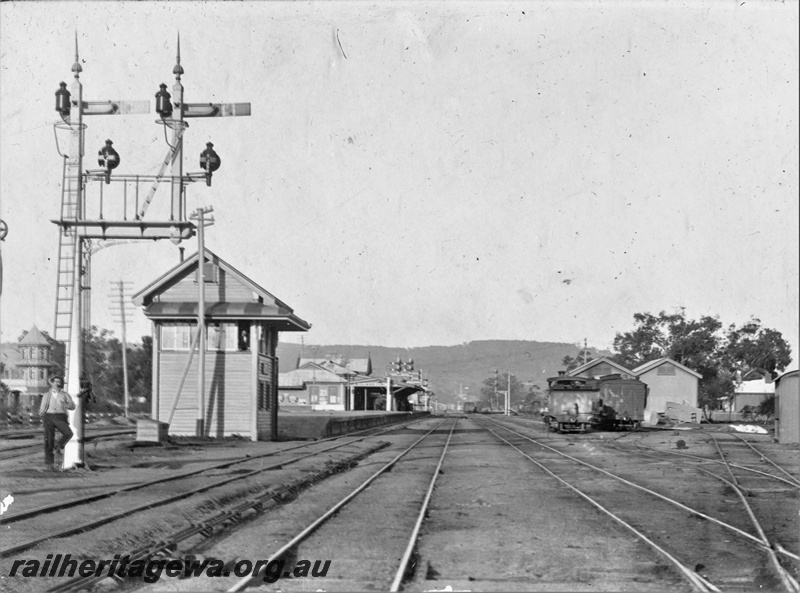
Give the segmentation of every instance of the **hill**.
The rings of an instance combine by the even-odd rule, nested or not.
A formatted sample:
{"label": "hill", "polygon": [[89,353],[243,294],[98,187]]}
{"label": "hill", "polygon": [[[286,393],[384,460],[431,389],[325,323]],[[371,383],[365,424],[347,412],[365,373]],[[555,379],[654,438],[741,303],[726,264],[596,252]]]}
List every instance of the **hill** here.
{"label": "hill", "polygon": [[[329,357],[362,358],[372,357],[373,376],[384,376],[391,361],[399,357],[404,360],[413,359],[415,370],[421,370],[429,379],[431,388],[443,403],[453,403],[458,393],[478,395],[485,379],[492,377],[496,368],[502,375],[508,370],[521,381],[537,383],[541,388],[546,388],[546,378],[557,375],[557,371],[563,369],[562,361],[565,355],[576,356],[579,349],[575,344],[528,341],[488,340],[470,342],[455,346],[434,346],[405,349],[375,346],[341,345],[320,345],[279,344],[278,353],[280,372],[286,372],[295,368],[302,349],[302,358],[325,358]],[[610,352],[589,349],[592,357],[609,356]]]}

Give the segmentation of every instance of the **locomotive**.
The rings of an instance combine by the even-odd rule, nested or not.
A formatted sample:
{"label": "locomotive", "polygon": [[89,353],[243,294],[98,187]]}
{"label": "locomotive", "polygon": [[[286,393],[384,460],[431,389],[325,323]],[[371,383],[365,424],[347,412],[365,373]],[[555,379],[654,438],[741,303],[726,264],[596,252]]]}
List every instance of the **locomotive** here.
{"label": "locomotive", "polygon": [[644,412],[647,402],[648,388],[646,384],[636,379],[625,379],[619,374],[606,375],[596,378],[578,376],[573,378],[560,373],[559,377],[548,378],[549,405],[547,411],[543,413],[543,419],[548,428],[552,428],[559,432],[584,432],[590,428],[605,430],[637,430],[644,419]]}

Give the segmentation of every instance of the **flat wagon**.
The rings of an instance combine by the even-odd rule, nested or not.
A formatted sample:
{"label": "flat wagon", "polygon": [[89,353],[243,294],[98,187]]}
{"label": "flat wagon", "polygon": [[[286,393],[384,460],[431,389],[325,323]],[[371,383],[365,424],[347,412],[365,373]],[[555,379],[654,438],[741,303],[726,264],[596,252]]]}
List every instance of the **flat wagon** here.
{"label": "flat wagon", "polygon": [[617,374],[597,378],[560,376],[548,379],[549,406],[543,417],[547,426],[561,432],[584,432],[590,428],[606,430],[637,430],[643,421],[648,391],[646,383],[633,379],[625,379]]}

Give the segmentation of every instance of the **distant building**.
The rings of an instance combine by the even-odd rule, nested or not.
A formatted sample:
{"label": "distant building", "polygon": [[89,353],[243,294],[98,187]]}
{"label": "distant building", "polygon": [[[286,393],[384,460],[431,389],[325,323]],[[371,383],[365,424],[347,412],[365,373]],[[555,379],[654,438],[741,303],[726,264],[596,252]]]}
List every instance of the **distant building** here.
{"label": "distant building", "polygon": [[745,406],[757,407],[766,399],[775,394],[775,385],[768,373],[760,379],[744,380],[735,387],[733,398],[730,407],[732,412],[741,412]]}
{"label": "distant building", "polygon": [[351,403],[349,382],[372,375],[371,357],[352,359],[330,354],[327,358],[298,358],[296,370],[279,374],[279,404],[285,409],[307,406],[310,410],[333,410],[346,411],[351,409]]}
{"label": "distant building", "polygon": [[349,380],[334,371],[314,362],[305,362],[297,369],[284,373],[279,373],[278,388],[279,406],[287,408],[302,406],[306,406],[311,410],[333,410],[344,411],[349,409],[346,386]]}
{"label": "distant building", "polygon": [[776,438],[780,444],[795,444],[800,443],[800,379],[798,369],[784,373],[775,380],[775,398]]}
{"label": "distant building", "polygon": [[253,440],[273,440],[277,438],[278,364],[276,348],[280,331],[307,331],[311,325],[296,316],[291,308],[206,248],[204,255],[206,348],[205,357],[205,392],[202,405],[198,397],[198,356],[189,352],[196,349],[199,290],[198,280],[199,254],[195,254],[167,272],[133,297],[135,304],[143,307],[146,317],[153,321],[153,372],[152,419],[170,423],[169,434],[195,436],[199,418],[203,421],[205,435],[215,437],[235,435],[247,436]]}
{"label": "distant building", "polygon": [[679,408],[684,412],[688,408],[695,408],[695,420],[699,423],[701,419],[701,412],[698,407],[698,393],[700,374],[670,358],[664,357],[641,365],[631,371],[635,378],[647,384],[648,388],[647,404],[645,410],[645,417],[648,418],[651,413],[667,413],[669,408]]}
{"label": "distant building", "polygon": [[360,376],[370,376],[372,373],[372,366],[371,357],[363,358],[351,359],[335,355],[332,355],[326,358],[299,358],[296,368],[300,368],[308,363],[315,363],[336,373],[341,376],[351,379]]}
{"label": "distant building", "polygon": [[34,412],[38,411],[42,396],[48,391],[50,375],[56,367],[53,355],[53,340],[48,337],[34,325],[18,342],[16,346],[17,354],[13,368],[5,368],[3,380],[9,390],[8,400],[4,403],[8,411],[16,412],[28,409]]}

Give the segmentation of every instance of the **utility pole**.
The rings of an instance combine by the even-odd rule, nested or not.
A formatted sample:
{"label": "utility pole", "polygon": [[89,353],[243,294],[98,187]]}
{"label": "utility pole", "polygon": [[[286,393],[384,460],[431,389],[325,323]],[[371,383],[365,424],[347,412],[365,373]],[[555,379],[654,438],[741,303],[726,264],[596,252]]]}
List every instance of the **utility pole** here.
{"label": "utility pole", "polygon": [[497,380],[498,382],[497,373],[497,369],[495,369],[494,372],[494,397],[492,400],[492,411],[494,411],[494,407],[497,402]]}
{"label": "utility pole", "polygon": [[110,282],[112,286],[116,287],[116,291],[111,297],[117,300],[113,304],[119,307],[118,311],[112,309],[112,314],[118,314],[120,318],[121,326],[122,357],[124,396],[124,414],[127,419],[129,416],[130,400],[128,368],[127,359],[126,316],[127,318],[125,291],[130,283],[123,280],[114,282]]}
{"label": "utility pole", "polygon": [[205,357],[207,337],[205,325],[205,253],[204,227],[213,225],[214,221],[213,217],[206,219],[205,215],[213,212],[213,207],[199,208],[193,212],[190,218],[198,221],[197,225],[198,247],[198,265],[197,278],[199,294],[198,307],[199,354],[198,363],[198,404],[196,424],[196,436],[201,437],[205,435],[204,423],[205,415]]}
{"label": "utility pole", "polygon": [[511,375],[509,370],[507,368],[508,389],[506,394],[505,409],[505,415],[510,417],[510,409],[511,387]]}

